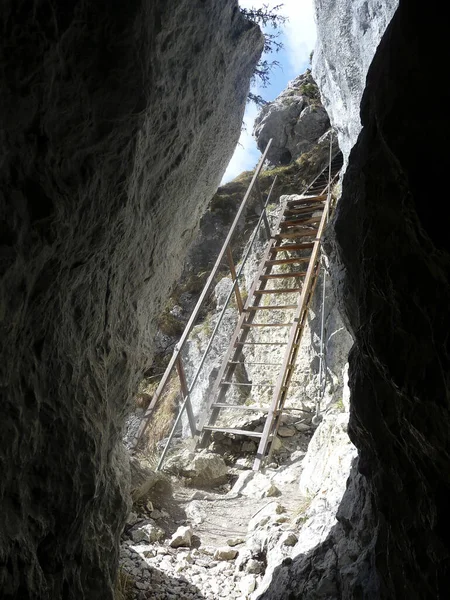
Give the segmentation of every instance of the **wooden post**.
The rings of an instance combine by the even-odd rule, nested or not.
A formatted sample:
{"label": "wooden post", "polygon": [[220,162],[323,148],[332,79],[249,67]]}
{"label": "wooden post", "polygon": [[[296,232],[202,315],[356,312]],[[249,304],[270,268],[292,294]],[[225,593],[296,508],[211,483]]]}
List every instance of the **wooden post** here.
{"label": "wooden post", "polygon": [[176,363],[176,368],[180,383],[183,400],[186,400],[186,410],[188,418],[190,430],[193,437],[195,437],[196,433],[196,425],[191,402],[189,397],[189,393],[184,369],[181,358],[181,355],[178,355]]}
{"label": "wooden post", "polygon": [[227,246],[227,254],[230,271],[232,278],[232,282],[237,281],[234,289],[237,303],[239,311],[242,315],[244,308],[239,288],[239,283],[237,279],[235,267],[230,246]]}

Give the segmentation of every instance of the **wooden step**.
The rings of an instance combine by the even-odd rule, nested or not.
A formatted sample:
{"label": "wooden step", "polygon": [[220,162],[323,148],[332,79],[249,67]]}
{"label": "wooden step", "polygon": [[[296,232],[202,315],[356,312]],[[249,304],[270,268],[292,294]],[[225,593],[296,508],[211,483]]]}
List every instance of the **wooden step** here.
{"label": "wooden step", "polygon": [[252,311],[267,310],[282,310],[293,309],[297,308],[297,304],[292,304],[290,305],[276,305],[258,306],[254,306],[248,307],[247,311],[248,310]]}
{"label": "wooden step", "polygon": [[307,243],[295,244],[287,244],[278,246],[274,246],[271,250],[271,252],[293,251],[296,250],[304,250],[309,249],[314,247],[314,243],[312,242],[305,242]]}
{"label": "wooden step", "polygon": [[214,431],[231,434],[238,435],[244,435],[250,437],[262,438],[262,432],[249,431],[241,429],[227,428],[216,426],[203,426],[203,430],[215,432]]}
{"label": "wooden step", "polygon": [[214,403],[210,408],[225,409],[242,410],[267,413],[269,410],[269,408],[256,407],[241,405],[231,405],[223,403]]}
{"label": "wooden step", "polygon": [[248,341],[250,342],[244,342],[239,341],[235,342],[235,345],[257,345],[278,346],[283,346],[287,344],[287,342],[254,342]]}
{"label": "wooden step", "polygon": [[268,387],[273,388],[276,386],[273,384],[257,383],[250,383],[226,381],[222,381],[219,385],[233,385],[239,387]]}
{"label": "wooden step", "polygon": [[284,259],[282,259],[270,260],[266,261],[265,266],[273,266],[287,264],[301,263],[305,262],[309,262],[310,258],[309,256],[307,257],[292,257]]}
{"label": "wooden step", "polygon": [[228,364],[239,364],[244,366],[249,365],[260,365],[281,367],[283,365],[280,363],[273,363],[263,362],[243,361],[228,361]]}
{"label": "wooden step", "polygon": [[293,325],[290,323],[243,323],[242,325],[243,329],[244,327],[248,328],[255,327],[285,327]]}
{"label": "wooden step", "polygon": [[284,278],[301,277],[306,275],[306,272],[302,271],[303,272],[297,272],[291,271],[293,272],[277,273],[273,273],[265,275],[261,275],[260,278],[261,280],[280,279]]}
{"label": "wooden step", "polygon": [[304,226],[307,225],[311,224],[320,223],[321,219],[321,217],[313,217],[315,218],[302,219],[290,220],[282,221],[281,224],[281,228],[292,227],[294,227],[300,225]]}
{"label": "wooden step", "polygon": [[278,289],[261,290],[257,290],[253,293],[256,295],[269,294],[276,294],[293,293],[297,293],[302,291],[302,288],[280,288]]}
{"label": "wooden step", "polygon": [[294,200],[288,201],[286,205],[290,207],[302,204],[312,203],[323,202],[327,200],[327,195],[322,195],[318,196],[310,196],[296,200]]}
{"label": "wooden step", "polygon": [[310,229],[312,230],[296,231],[289,231],[282,233],[274,235],[273,238],[278,239],[292,239],[304,237],[312,237],[317,235],[318,231],[317,229]]}
{"label": "wooden step", "polygon": [[284,216],[291,215],[301,215],[312,214],[318,212],[322,212],[323,207],[322,203],[321,205],[306,207],[308,208],[290,209],[286,209],[283,214]]}

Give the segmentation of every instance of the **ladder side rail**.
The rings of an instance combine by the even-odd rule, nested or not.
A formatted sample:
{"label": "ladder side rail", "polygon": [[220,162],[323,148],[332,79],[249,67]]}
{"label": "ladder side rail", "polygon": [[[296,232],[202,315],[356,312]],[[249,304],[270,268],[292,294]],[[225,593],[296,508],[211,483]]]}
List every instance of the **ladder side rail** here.
{"label": "ladder side rail", "polygon": [[162,394],[168,382],[189,335],[198,317],[199,313],[222,262],[224,257],[254,186],[264,164],[269,149],[272,143],[272,139],[270,139],[263,154],[260,159],[254,174],[225,240],[220,251],[212,270],[180,339],[175,347],[174,351],[167,367],[149,406],[146,410],[142,418],[138,429],[131,444],[131,451],[135,450],[140,439],[144,433],[158,401]]}

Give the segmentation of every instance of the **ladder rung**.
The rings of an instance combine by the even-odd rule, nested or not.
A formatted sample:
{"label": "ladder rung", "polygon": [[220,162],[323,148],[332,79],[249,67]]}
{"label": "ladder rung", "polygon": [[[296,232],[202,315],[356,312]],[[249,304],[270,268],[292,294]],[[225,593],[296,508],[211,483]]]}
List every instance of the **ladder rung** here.
{"label": "ladder rung", "polygon": [[290,326],[293,324],[291,323],[243,323],[242,326],[247,328],[254,327],[285,327]]}
{"label": "ladder rung", "polygon": [[309,215],[309,214],[313,215],[314,213],[319,211],[323,212],[322,210],[322,206],[320,207],[308,207],[308,209],[289,209],[285,210],[284,215],[286,217],[290,218],[298,216]]}
{"label": "ladder rung", "polygon": [[279,289],[261,290],[257,290],[253,293],[256,295],[267,294],[277,294],[277,293],[281,294],[288,293],[301,292],[302,288],[277,288]]}
{"label": "ladder rung", "polygon": [[227,381],[222,381],[221,383],[220,381],[220,385],[232,385],[240,387],[274,387],[276,386],[272,384],[256,383],[243,383]]}
{"label": "ladder rung", "polygon": [[282,221],[280,225],[282,228],[289,227],[294,227],[300,225],[304,226],[309,224],[320,223],[322,217],[312,217],[314,218],[302,219],[288,220]]}
{"label": "ladder rung", "polygon": [[240,364],[244,366],[247,365],[258,365],[273,366],[277,366],[281,367],[283,365],[280,363],[275,363],[259,362],[239,361],[228,361],[228,364]]}
{"label": "ladder rung", "polygon": [[294,206],[299,204],[314,203],[326,201],[327,197],[327,195],[315,195],[317,196],[312,196],[301,198],[297,200],[292,200],[287,202],[287,206]]}
{"label": "ladder rung", "polygon": [[265,275],[261,275],[260,278],[262,280],[274,279],[287,278],[298,277],[302,277],[306,275],[306,272],[301,271],[303,272],[294,272],[278,273]]}
{"label": "ladder rung", "polygon": [[285,345],[288,343],[286,342],[242,342],[238,341],[234,344],[237,345],[276,345],[280,346]]}
{"label": "ladder rung", "polygon": [[309,256],[307,257],[293,257],[285,259],[283,259],[269,260],[265,262],[265,266],[274,266],[286,264],[290,264],[304,262],[309,262],[310,258]]}
{"label": "ladder rung", "polygon": [[245,435],[251,437],[258,437],[258,438],[262,437],[262,432],[249,431],[241,429],[227,428],[220,427],[214,426],[204,426],[202,430],[212,431],[216,431],[220,432],[233,434],[238,435]]}
{"label": "ladder rung", "polygon": [[211,408],[227,409],[240,410],[254,411],[259,412],[268,412],[269,410],[268,408],[254,407],[247,406],[243,405],[232,405],[221,403],[215,403],[211,405]]}
{"label": "ladder rung", "polygon": [[289,305],[278,305],[256,306],[252,306],[247,308],[247,310],[255,311],[262,310],[282,310],[293,309],[297,308],[298,304],[293,304]]}
{"label": "ladder rung", "polygon": [[310,237],[314,236],[318,233],[318,229],[310,229],[312,230],[298,231],[289,231],[284,233],[280,233],[273,236],[273,238],[278,239],[287,239],[301,237]]}
{"label": "ladder rung", "polygon": [[309,249],[314,247],[314,243],[312,242],[305,242],[307,243],[295,244],[287,244],[279,246],[275,246],[271,248],[271,252],[280,252],[284,251],[301,250]]}

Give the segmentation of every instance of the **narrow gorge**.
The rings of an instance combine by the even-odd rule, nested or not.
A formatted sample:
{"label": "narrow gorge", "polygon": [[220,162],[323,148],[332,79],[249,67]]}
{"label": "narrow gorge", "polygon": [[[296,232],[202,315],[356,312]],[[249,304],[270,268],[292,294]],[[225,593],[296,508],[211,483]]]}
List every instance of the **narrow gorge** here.
{"label": "narrow gorge", "polygon": [[[136,451],[133,438],[197,300],[254,173],[248,171],[218,188],[238,140],[250,84],[264,48],[264,35],[233,0],[122,2],[6,0],[0,10],[0,142],[0,278],[1,351],[0,374],[0,598],[19,600],[288,600],[445,600],[450,586],[450,533],[445,523],[449,486],[449,361],[450,251],[438,186],[443,186],[450,123],[444,112],[450,89],[445,80],[446,28],[440,4],[401,0],[314,0],[317,40],[311,66],[259,112],[253,132],[261,153],[273,141],[259,181],[264,198],[274,184],[267,215],[271,225],[277,220],[283,200],[294,200],[328,164],[329,154],[344,156],[341,178],[331,191],[336,206],[324,237],[321,273],[308,315],[287,411],[272,445],[273,452],[260,471],[251,470],[257,444],[243,435],[214,432],[207,448],[194,450],[186,415],[181,421],[162,470],[155,469],[183,398],[174,376]],[[192,379],[233,283],[222,266],[182,355],[188,381]],[[263,227],[255,233],[261,210],[258,194],[252,195],[240,220],[230,252],[239,268],[253,235],[255,240],[240,280],[245,299],[268,240]],[[233,402],[254,412],[227,420],[237,431],[261,432],[267,393],[256,382],[274,386],[269,368],[244,367]],[[238,302],[232,300],[192,399],[196,419],[201,417],[239,314]],[[279,363],[279,352],[254,350],[245,353],[250,362]],[[433,97],[443,108],[429,106]]]}

